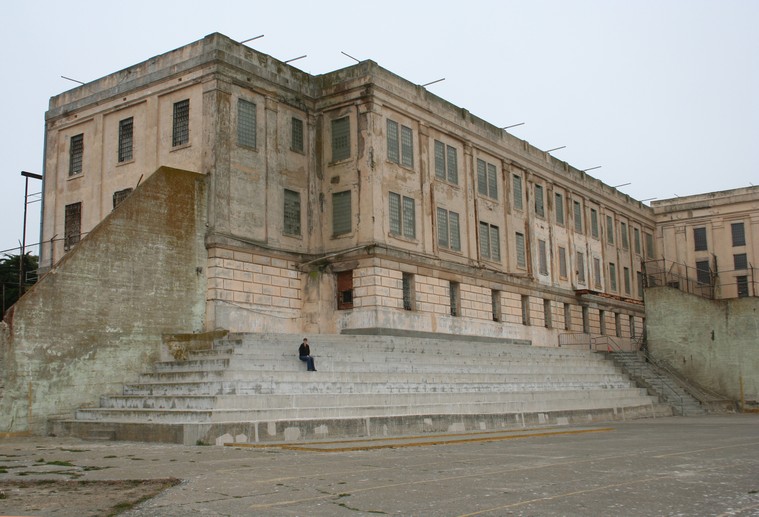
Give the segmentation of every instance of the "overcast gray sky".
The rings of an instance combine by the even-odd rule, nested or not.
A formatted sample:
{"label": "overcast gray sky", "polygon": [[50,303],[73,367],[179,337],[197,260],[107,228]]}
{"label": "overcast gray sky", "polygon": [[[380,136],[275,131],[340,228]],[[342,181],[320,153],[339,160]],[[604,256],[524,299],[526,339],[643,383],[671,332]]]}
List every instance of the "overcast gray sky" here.
{"label": "overcast gray sky", "polygon": [[[759,184],[759,161],[755,146],[759,138],[759,0],[603,0],[335,1],[126,1],[46,1],[10,2],[3,6],[0,42],[2,57],[0,148],[0,252],[20,245],[25,191],[21,170],[42,173],[44,116],[50,97],[77,86],[61,76],[88,82],[219,31],[237,41],[264,34],[250,46],[284,61],[307,53],[307,57],[291,64],[317,75],[355,63],[340,52],[371,60],[418,85],[445,78],[427,89],[499,127],[525,122],[509,131],[543,150],[565,146],[552,154],[579,169],[602,166],[588,173],[613,186],[631,183],[618,189],[636,199],[667,198]],[[39,203],[29,205],[27,243],[36,243],[39,237]],[[39,181],[30,180],[30,193],[40,192]]]}

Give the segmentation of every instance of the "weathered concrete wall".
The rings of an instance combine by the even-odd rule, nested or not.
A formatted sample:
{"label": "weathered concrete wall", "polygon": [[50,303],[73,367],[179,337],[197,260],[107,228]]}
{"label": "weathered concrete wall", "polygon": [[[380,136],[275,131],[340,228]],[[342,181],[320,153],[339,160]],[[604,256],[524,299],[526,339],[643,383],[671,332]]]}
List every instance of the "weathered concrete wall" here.
{"label": "weathered concrete wall", "polygon": [[697,383],[739,401],[741,394],[741,379],[746,400],[759,400],[759,298],[746,298],[714,301],[686,294],[676,289],[664,287],[646,289],[646,321],[648,336],[649,350],[656,360],[663,360]]}
{"label": "weathered concrete wall", "polygon": [[199,174],[162,167],[147,179],[141,186],[83,240],[12,308],[1,327],[0,344],[4,390],[0,406],[0,432],[45,432],[47,417],[70,417],[77,406],[97,403],[99,395],[114,391],[124,381],[133,379],[160,355],[162,333],[202,331],[206,287],[205,270],[207,259],[203,243],[206,198],[204,178]]}

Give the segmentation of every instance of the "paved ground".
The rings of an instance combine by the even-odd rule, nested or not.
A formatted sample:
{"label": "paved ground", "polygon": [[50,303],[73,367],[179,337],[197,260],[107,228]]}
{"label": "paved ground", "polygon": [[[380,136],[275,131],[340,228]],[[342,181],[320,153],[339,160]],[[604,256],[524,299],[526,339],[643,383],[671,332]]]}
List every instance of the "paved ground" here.
{"label": "paved ground", "polygon": [[[435,516],[513,515],[538,516],[759,516],[759,415],[729,415],[721,416],[653,419],[582,427],[570,426],[389,441],[327,443],[288,448],[193,447],[119,442],[92,442],[55,438],[0,439],[0,515],[107,515],[110,507],[128,500],[124,480],[155,480],[159,490],[166,478],[179,478],[181,483],[121,514],[126,516],[251,515],[282,516],[348,516],[371,515]],[[74,485],[48,484],[48,500],[25,498],[18,480],[66,479]],[[108,480],[108,483],[85,485],[86,481]],[[71,486],[89,487],[77,493]]]}

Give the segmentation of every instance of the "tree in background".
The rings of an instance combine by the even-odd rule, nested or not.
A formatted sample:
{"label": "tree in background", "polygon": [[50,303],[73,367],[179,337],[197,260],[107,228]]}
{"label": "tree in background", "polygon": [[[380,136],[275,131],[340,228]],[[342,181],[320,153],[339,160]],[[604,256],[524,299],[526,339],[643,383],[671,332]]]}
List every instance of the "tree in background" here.
{"label": "tree in background", "polygon": [[[4,258],[0,259],[0,288],[2,292],[2,315],[20,298],[19,287],[20,255],[12,255],[6,254]],[[24,266],[25,276],[24,291],[37,281],[38,257],[28,253],[24,255]]]}

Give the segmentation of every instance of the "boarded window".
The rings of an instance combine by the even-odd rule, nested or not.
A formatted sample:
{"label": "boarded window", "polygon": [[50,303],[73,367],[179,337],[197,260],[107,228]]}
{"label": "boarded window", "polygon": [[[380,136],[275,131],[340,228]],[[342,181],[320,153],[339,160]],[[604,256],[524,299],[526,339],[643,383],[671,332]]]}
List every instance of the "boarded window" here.
{"label": "boarded window", "polygon": [[615,231],[613,219],[612,217],[607,215],[606,218],[606,226],[607,244],[614,244],[614,235]]}
{"label": "boarded window", "polygon": [[80,174],[83,170],[83,155],[84,149],[83,134],[73,135],[70,139],[69,158],[69,176]]}
{"label": "boarded window", "polygon": [[65,205],[64,234],[64,249],[69,250],[80,241],[81,235],[81,214],[82,202]]}
{"label": "boarded window", "polygon": [[517,266],[521,268],[526,268],[526,259],[525,238],[524,234],[517,232],[516,235],[516,248],[517,262]]}
{"label": "boarded window", "polygon": [[653,234],[645,232],[645,240],[646,250],[645,250],[647,258],[653,259],[655,254],[654,251],[654,243]]}
{"label": "boarded window", "polygon": [[190,103],[189,98],[181,101],[174,103],[173,108],[172,139],[172,146],[175,147],[189,143],[189,117]]}
{"label": "boarded window", "polygon": [[523,206],[523,202],[522,181],[520,176],[514,175],[513,178],[513,201],[515,209],[522,210]]}
{"label": "boarded window", "polygon": [[257,148],[257,127],[256,104],[242,99],[238,99],[237,128],[237,137],[238,145],[251,148]]}
{"label": "boarded window", "polygon": [[567,262],[566,249],[562,247],[558,247],[559,261],[559,272],[560,278],[567,278],[568,273]]}
{"label": "boarded window", "polygon": [[113,201],[113,207],[114,209],[118,206],[130,195],[133,190],[132,188],[129,188],[114,192],[112,199]]}
{"label": "boarded window", "polygon": [[555,193],[555,218],[557,224],[564,225],[564,214],[563,197],[561,193]]}
{"label": "boarded window", "polygon": [[705,227],[693,228],[694,246],[694,251],[705,251],[708,249],[707,242],[707,236]]}
{"label": "boarded window", "polygon": [[610,287],[612,291],[617,291],[617,286],[616,265],[613,263],[609,263],[609,275]]}
{"label": "boarded window", "polygon": [[732,223],[731,226],[732,242],[734,247],[742,246],[746,246],[744,223],[740,222],[741,223]]}
{"label": "boarded window", "polygon": [[633,229],[634,237],[634,250],[636,254],[640,255],[641,253],[641,242],[640,231],[637,227]]}
{"label": "boarded window", "polygon": [[345,191],[343,192],[333,193],[332,197],[333,207],[333,236],[343,235],[352,232],[352,224],[351,191]]}
{"label": "boarded window", "polygon": [[130,161],[133,159],[133,118],[130,117],[119,122],[118,145],[117,158],[119,163]]}
{"label": "boarded window", "polygon": [[573,208],[574,222],[575,232],[579,233],[583,233],[582,208],[581,203],[575,200],[573,204]]}
{"label": "boarded window", "polygon": [[624,288],[625,294],[630,294],[631,290],[631,282],[630,269],[626,267],[623,268],[624,284]]}
{"label": "boarded window", "polygon": [[578,251],[576,254],[576,270],[577,282],[584,284],[585,282],[585,273],[584,258],[584,254]]}
{"label": "boarded window", "polygon": [[599,258],[595,257],[594,256],[593,261],[594,285],[596,289],[601,289],[602,285],[601,276],[601,262]]}
{"label": "boarded window", "polygon": [[349,116],[337,119],[331,121],[331,133],[332,161],[335,162],[346,159],[350,157],[350,131]]}
{"label": "boarded window", "polygon": [[337,273],[337,306],[338,310],[353,309],[353,271],[351,270]]}
{"label": "boarded window", "polygon": [[597,210],[591,208],[590,212],[591,214],[591,234],[595,239],[599,238],[599,229],[598,214]]}
{"label": "boarded window", "polygon": [[542,240],[538,240],[539,248],[539,273],[542,275],[548,275],[547,256],[547,250],[546,241]]}
{"label": "boarded window", "polygon": [[292,190],[284,189],[284,196],[283,223],[283,233],[287,235],[297,236],[301,236],[301,210],[300,193]]}
{"label": "boarded window", "polygon": [[304,152],[304,133],[303,122],[300,118],[292,117],[291,120],[291,150],[300,153]]}
{"label": "boarded window", "polygon": [[626,250],[629,249],[629,242],[627,224],[624,222],[620,222],[620,233],[622,248]]}

